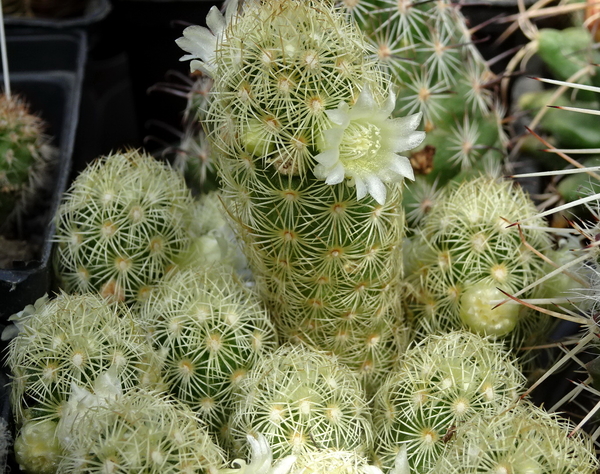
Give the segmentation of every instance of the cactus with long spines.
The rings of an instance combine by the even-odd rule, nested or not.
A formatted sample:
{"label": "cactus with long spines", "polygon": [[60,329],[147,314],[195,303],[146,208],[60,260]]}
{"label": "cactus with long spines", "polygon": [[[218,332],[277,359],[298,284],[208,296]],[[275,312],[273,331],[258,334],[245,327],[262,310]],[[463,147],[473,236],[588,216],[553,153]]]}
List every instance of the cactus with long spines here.
{"label": "cactus with long spines", "polygon": [[374,397],[375,457],[386,473],[393,468],[396,457],[405,448],[411,472],[428,472],[445,450],[452,433],[456,428],[478,415],[492,416],[500,413],[515,403],[525,384],[525,380],[515,359],[498,343],[465,331],[458,331],[430,336],[406,352],[398,367],[383,383]]}
{"label": "cactus with long spines", "polygon": [[271,0],[264,2],[245,2],[239,14],[234,2],[223,19],[215,9],[207,18],[210,31],[197,26],[186,29],[178,44],[196,58],[192,66],[210,74],[214,80],[205,122],[216,156],[216,165],[223,187],[224,203],[240,235],[260,293],[265,299],[284,338],[304,339],[323,349],[335,352],[348,364],[361,371],[368,384],[380,377],[398,352],[402,321],[398,286],[402,271],[399,258],[404,224],[401,202],[403,177],[413,177],[408,159],[398,154],[416,147],[424,138],[423,132],[416,132],[421,114],[395,119],[389,118],[396,102],[388,76],[381,71],[362,33],[339,12],[324,2]]}
{"label": "cactus with long spines", "polygon": [[[537,252],[548,252],[551,247],[547,227],[527,195],[511,182],[481,177],[466,182],[447,190],[432,208],[412,242],[406,256],[407,264],[407,280],[413,291],[408,304],[417,337],[422,337],[430,333],[465,328],[477,333],[504,339],[510,347],[519,348],[542,336],[548,327],[548,317],[516,304],[503,304],[496,308],[496,304],[508,299],[505,293],[517,294],[524,299],[536,294],[536,288],[527,289],[546,273],[545,264]],[[528,218],[527,224],[520,228],[511,224]]]}
{"label": "cactus with long spines", "polygon": [[232,392],[253,365],[276,348],[276,334],[265,309],[254,293],[235,276],[233,269],[223,266],[213,265],[202,269],[188,269],[170,274],[152,291],[141,311],[141,317],[155,347],[164,359],[163,377],[168,390],[177,398],[190,405],[215,433],[219,433],[227,421],[232,401]]}
{"label": "cactus with long spines", "polygon": [[41,117],[32,113],[29,106],[25,100],[17,96],[8,97],[4,94],[0,94],[0,228],[12,217],[22,211],[36,194],[36,188],[42,183],[49,162],[56,154],[56,150],[50,143],[50,138],[45,133],[46,124]]}
{"label": "cactus with long spines", "polygon": [[96,291],[109,299],[131,304],[144,299],[151,286],[161,279],[174,264],[176,259],[190,244],[189,223],[192,211],[192,197],[181,176],[164,164],[141,152],[132,150],[102,157],[91,163],[76,179],[64,197],[56,217],[56,240],[58,244],[54,262],[60,283],[67,292]]}

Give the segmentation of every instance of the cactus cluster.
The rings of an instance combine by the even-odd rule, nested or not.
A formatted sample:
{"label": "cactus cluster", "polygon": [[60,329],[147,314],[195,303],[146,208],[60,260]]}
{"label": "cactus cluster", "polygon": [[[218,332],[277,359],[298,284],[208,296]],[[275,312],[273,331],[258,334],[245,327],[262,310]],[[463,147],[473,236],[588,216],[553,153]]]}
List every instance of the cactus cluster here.
{"label": "cactus cluster", "polygon": [[61,286],[68,292],[96,291],[109,299],[131,303],[144,299],[151,286],[159,280],[174,264],[176,259],[190,245],[189,222],[192,210],[192,197],[181,176],[167,166],[146,154],[133,150],[102,157],[91,164],[77,177],[63,199],[56,218],[56,235],[57,249],[54,262]]}
{"label": "cactus cluster", "polygon": [[29,106],[23,98],[1,94],[0,99],[0,223],[4,224],[10,217],[24,208],[34,195],[37,187],[42,181],[47,165],[55,154],[55,150],[50,143],[50,138],[45,133],[46,124],[40,117],[32,113]]}

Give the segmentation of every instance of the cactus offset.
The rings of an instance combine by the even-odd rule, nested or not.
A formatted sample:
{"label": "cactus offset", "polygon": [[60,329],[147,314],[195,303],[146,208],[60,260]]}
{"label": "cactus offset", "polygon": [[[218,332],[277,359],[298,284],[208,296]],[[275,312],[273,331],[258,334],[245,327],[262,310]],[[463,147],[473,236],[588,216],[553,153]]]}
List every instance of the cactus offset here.
{"label": "cactus offset", "polygon": [[600,466],[592,442],[583,433],[572,433],[572,426],[564,419],[526,402],[523,402],[514,408],[493,417],[481,416],[458,428],[455,435],[455,441],[430,473],[467,474],[486,472],[500,473],[557,474],[595,474]]}
{"label": "cactus offset", "polygon": [[446,448],[447,442],[456,428],[479,414],[489,416],[498,414],[514,403],[525,382],[517,363],[500,345],[471,333],[459,331],[429,337],[407,351],[398,369],[385,380],[374,398],[375,452],[376,456],[387,472],[393,467],[395,458],[405,446],[407,455],[407,461],[414,472],[428,472]]}
{"label": "cactus offset", "polygon": [[227,22],[214,9],[206,20],[213,34],[195,26],[185,30],[180,46],[202,60],[191,63],[214,77],[206,123],[216,155],[216,167],[222,181],[225,204],[242,240],[259,289],[273,313],[282,335],[309,340],[313,345],[334,352],[370,380],[379,378],[398,350],[396,341],[401,323],[398,285],[402,267],[397,264],[403,235],[402,177],[413,177],[408,159],[397,154],[420,144],[424,133],[415,131],[421,115],[389,120],[396,101],[387,76],[380,71],[362,34],[338,12],[323,2],[270,0],[265,2],[245,2],[242,14],[235,15],[235,2],[227,12]]}
{"label": "cactus offset", "polygon": [[172,394],[192,407],[210,426],[214,432],[218,432],[226,422],[231,403],[232,391],[247,372],[261,357],[275,349],[276,339],[274,330],[265,310],[254,294],[233,276],[233,270],[212,265],[204,269],[189,269],[171,274],[152,291],[141,312],[141,316],[155,346],[164,359],[164,381]]}
{"label": "cactus offset", "polygon": [[176,258],[190,245],[189,222],[192,210],[192,197],[183,180],[177,173],[148,155],[135,151],[129,151],[103,157],[90,164],[76,179],[64,198],[57,215],[55,268],[64,289],[70,292],[96,291],[108,298],[129,303],[144,299],[150,287],[160,279],[174,263]]}
{"label": "cactus offset", "polygon": [[[415,293],[408,303],[417,333],[421,337],[427,334],[463,327],[480,334],[503,338],[513,348],[522,347],[534,337],[542,337],[548,318],[515,304],[505,304],[493,309],[492,301],[503,301],[506,297],[498,288],[510,293],[526,289],[545,273],[542,259],[525,244],[542,253],[550,250],[550,241],[543,219],[536,217],[537,211],[525,193],[509,181],[498,181],[485,177],[480,177],[449,189],[433,206],[422,227],[412,240],[407,257],[407,278]],[[521,229],[509,224],[528,218],[527,226]],[[526,291],[525,298],[534,294],[535,289]]]}
{"label": "cactus offset", "polygon": [[368,405],[356,374],[340,363],[336,357],[303,346],[286,344],[256,364],[240,382],[230,421],[230,433],[233,444],[238,451],[248,435],[264,435],[271,448],[274,460],[289,455],[299,455],[320,448],[328,448],[354,451],[365,456],[371,447],[373,435]]}
{"label": "cactus offset", "polygon": [[142,473],[147,474],[216,474],[224,463],[224,456],[221,450],[211,439],[207,431],[189,407],[158,392],[133,390],[105,404],[93,406],[81,414],[73,426],[71,441],[65,448],[65,453],[57,471],[60,474]]}
{"label": "cactus offset", "polygon": [[48,420],[56,422],[60,418],[72,382],[91,390],[97,377],[111,366],[115,367],[126,388],[139,385],[152,387],[160,382],[160,368],[157,356],[152,349],[142,331],[126,308],[115,305],[108,306],[100,296],[91,294],[81,295],[69,295],[62,293],[57,298],[48,301],[22,321],[20,333],[10,341],[7,364],[12,372],[11,395],[11,404],[18,423],[22,423],[26,420]]}

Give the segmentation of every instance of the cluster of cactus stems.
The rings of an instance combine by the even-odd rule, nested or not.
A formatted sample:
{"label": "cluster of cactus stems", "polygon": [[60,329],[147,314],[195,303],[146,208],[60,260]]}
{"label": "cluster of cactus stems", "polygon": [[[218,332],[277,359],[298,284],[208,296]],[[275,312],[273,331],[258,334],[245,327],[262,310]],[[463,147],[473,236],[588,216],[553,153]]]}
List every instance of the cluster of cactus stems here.
{"label": "cluster of cactus stems", "polygon": [[4,227],[4,223],[24,209],[32,199],[43,181],[49,163],[56,153],[55,149],[50,143],[50,138],[45,133],[46,125],[42,119],[31,111],[29,106],[23,98],[1,94],[0,99],[0,227]]}
{"label": "cluster of cactus stems", "polygon": [[[138,151],[117,152],[94,162],[76,179],[57,215],[56,271],[64,292],[25,308],[2,335],[10,340],[7,363],[12,373],[11,403],[16,416],[15,456],[23,470],[30,473],[366,474],[461,473],[594,474],[599,466],[590,441],[567,422],[525,401],[525,380],[517,354],[550,327],[547,316],[504,300],[513,293],[529,301],[575,287],[549,265],[572,267],[582,261],[570,247],[553,249],[548,228],[525,193],[508,182],[482,176],[432,192],[433,183],[502,160],[505,141],[500,124],[502,114],[486,84],[495,79],[473,45],[458,7],[444,1],[411,3],[388,0],[250,0],[228,3],[224,14],[211,8],[205,27],[189,26],[178,41],[196,73],[186,114],[190,127],[177,154],[189,158],[204,146],[204,158],[170,167]],[[406,239],[403,202],[404,178],[414,179],[413,165],[429,200]],[[185,183],[203,193],[213,163],[222,189],[194,198]],[[591,323],[586,345],[598,336]],[[204,122],[206,137],[196,128],[198,119]]]}

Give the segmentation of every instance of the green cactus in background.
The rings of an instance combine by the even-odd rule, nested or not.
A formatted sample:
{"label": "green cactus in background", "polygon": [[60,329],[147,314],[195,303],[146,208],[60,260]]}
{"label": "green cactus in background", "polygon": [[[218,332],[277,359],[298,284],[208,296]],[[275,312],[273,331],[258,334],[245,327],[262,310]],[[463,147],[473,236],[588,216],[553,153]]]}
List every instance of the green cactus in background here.
{"label": "green cactus in background", "polygon": [[70,295],[61,293],[54,300],[49,300],[19,322],[19,334],[9,342],[7,364],[12,373],[11,394],[11,405],[18,424],[31,420],[49,420],[56,423],[61,416],[72,382],[93,391],[93,383],[100,374],[111,367],[115,368],[126,389],[138,385],[152,387],[160,383],[160,366],[158,357],[149,344],[144,333],[127,309],[118,305],[108,305],[98,294]]}
{"label": "green cactus in background", "polygon": [[233,275],[234,270],[214,265],[203,269],[189,269],[169,274],[150,294],[141,312],[141,318],[155,347],[164,359],[164,381],[172,394],[192,407],[202,419],[206,420],[214,432],[218,433],[226,423],[232,399],[232,392],[253,365],[264,355],[273,351],[276,346],[276,335],[266,311],[254,293]]}
{"label": "green cactus in background", "polygon": [[192,210],[192,197],[181,176],[149,155],[134,150],[103,157],[93,162],[78,176],[65,196],[56,217],[57,227],[56,235],[57,247],[54,264],[62,287],[69,292],[97,291],[109,299],[131,303],[144,299],[151,286],[164,276],[178,256],[190,245],[189,222]]}
{"label": "green cactus in background", "polygon": [[274,460],[289,455],[302,455],[310,451],[327,448],[354,451],[360,455],[366,455],[372,446],[373,434],[369,409],[357,375],[341,364],[335,356],[313,350],[303,345],[286,344],[257,363],[239,383],[230,421],[230,435],[234,448],[240,452],[248,435],[263,435],[270,446]]}
{"label": "green cactus in background", "polygon": [[45,124],[39,116],[32,114],[27,103],[19,97],[8,98],[5,94],[0,94],[0,227],[14,215],[24,208],[34,195],[36,186],[40,184],[44,176],[44,170],[57,151],[50,145],[50,139],[44,134]]}
{"label": "green cactus in background", "polygon": [[337,353],[344,362],[361,371],[368,384],[382,375],[399,351],[397,339],[403,328],[398,287],[402,269],[398,264],[403,233],[402,179],[413,175],[408,159],[397,154],[417,146],[423,140],[424,132],[414,132],[420,121],[420,114],[394,120],[389,117],[396,104],[388,77],[380,71],[362,34],[337,11],[323,2],[270,0],[265,2],[246,2],[240,15],[233,2],[223,19],[215,8],[206,19],[210,29],[190,26],[178,42],[181,47],[203,61],[192,61],[192,66],[210,74],[215,80],[205,123],[216,155],[216,166],[223,185],[224,202],[244,246],[260,294],[265,298],[283,337],[310,341],[314,346]]}
{"label": "green cactus in background", "polygon": [[189,407],[158,392],[139,390],[132,390],[104,404],[95,405],[82,412],[73,426],[70,443],[65,447],[65,452],[57,471],[60,474],[81,474],[128,473],[151,474],[216,474],[224,464],[224,453],[211,439],[206,429]]}
{"label": "green cactus in background", "polygon": [[479,414],[489,416],[498,414],[516,402],[519,393],[525,385],[525,380],[516,362],[503,348],[501,343],[496,343],[469,332],[460,331],[430,336],[408,350],[397,368],[386,380],[375,395],[373,417],[375,437],[375,456],[386,472],[394,466],[394,462],[402,448],[406,448],[407,460],[412,472],[428,472],[445,450],[454,430]]}
{"label": "green cactus in background", "polygon": [[457,428],[454,442],[430,473],[465,474],[474,474],[484,472],[502,473],[553,474],[595,474],[600,466],[591,440],[580,432],[572,432],[573,427],[564,419],[526,402],[522,402],[514,408],[492,417],[480,416]]}
{"label": "green cactus in background", "polygon": [[422,111],[427,136],[421,145],[410,156],[416,175],[416,183],[409,183],[405,199],[405,208],[422,205],[417,187],[434,184],[441,186],[462,172],[485,171],[490,167],[498,167],[506,156],[507,141],[502,124],[504,110],[499,104],[493,89],[497,79],[473,43],[459,4],[445,0],[429,2],[410,0],[335,0],[336,4],[356,20],[374,48],[374,54],[389,71],[398,90],[398,103],[394,115],[400,116]]}
{"label": "green cactus in background", "polygon": [[[411,317],[418,337],[459,328],[466,328],[476,333],[505,339],[510,347],[519,348],[543,336],[549,320],[543,315],[516,304],[504,304],[494,309],[493,301],[500,302],[507,298],[500,289],[512,294],[525,290],[521,298],[532,297],[536,290],[527,288],[546,273],[544,262],[531,248],[543,253],[550,251],[550,241],[546,225],[527,195],[511,182],[482,177],[466,182],[447,190],[434,206],[411,243],[406,256],[407,280],[413,292],[408,302]],[[527,223],[520,227],[509,225],[528,218]]]}

